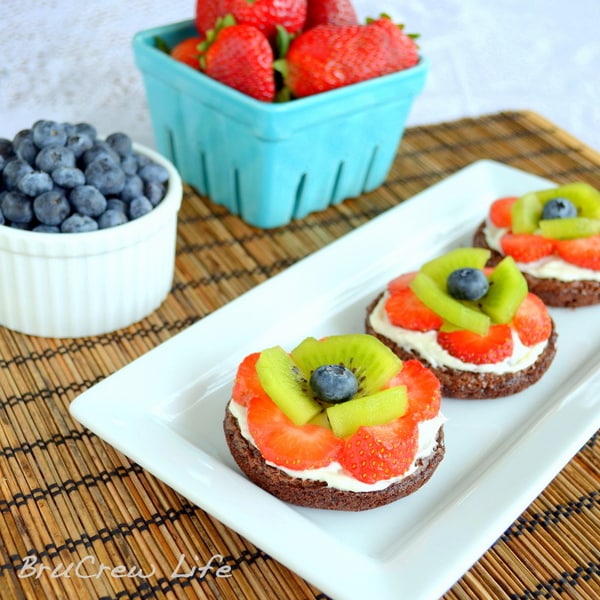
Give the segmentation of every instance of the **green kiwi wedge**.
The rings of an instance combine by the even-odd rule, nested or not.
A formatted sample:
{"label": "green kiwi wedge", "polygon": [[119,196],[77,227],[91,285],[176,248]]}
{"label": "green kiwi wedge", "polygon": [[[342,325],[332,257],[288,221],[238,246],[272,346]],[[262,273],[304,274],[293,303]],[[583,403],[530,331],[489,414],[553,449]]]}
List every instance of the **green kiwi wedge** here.
{"label": "green kiwi wedge", "polygon": [[334,435],[341,438],[349,437],[361,426],[382,425],[402,416],[406,413],[408,402],[406,386],[396,386],[365,397],[356,398],[346,402],[329,406],[326,411]]}
{"label": "green kiwi wedge", "polygon": [[487,334],[490,323],[490,317],[469,305],[469,302],[462,301],[455,299],[445,291],[445,280],[443,287],[431,277],[421,270],[411,282],[410,287],[421,302],[455,327],[459,329],[465,329],[483,335]]}
{"label": "green kiwi wedge", "polygon": [[540,199],[539,194],[531,192],[519,197],[517,201],[511,206],[512,231],[517,234],[526,233],[534,233],[538,228],[538,223],[542,214],[543,208],[543,203]]}
{"label": "green kiwi wedge", "polygon": [[600,233],[600,219],[595,219],[584,217],[574,217],[570,218],[566,218],[548,219],[540,220],[539,225],[541,233],[544,237],[556,239],[572,239],[591,236]]}
{"label": "green kiwi wedge", "polygon": [[366,334],[347,334],[330,336],[320,340],[310,337],[302,341],[291,353],[292,359],[309,378],[312,372],[319,366],[331,364],[340,364],[352,371],[358,382],[358,389],[356,396],[366,396],[378,391],[402,368],[402,362],[390,349],[373,336]]}
{"label": "green kiwi wedge", "polygon": [[511,321],[515,313],[527,294],[528,288],[526,280],[518,268],[512,257],[507,256],[495,267],[488,277],[489,289],[485,296],[478,301],[481,308],[495,323],[503,324]]}
{"label": "green kiwi wedge", "polygon": [[280,345],[262,351],[256,365],[257,374],[264,390],[291,421],[297,425],[303,425],[315,418],[322,410],[322,406],[313,398],[308,390],[308,377],[294,362],[290,355]]}

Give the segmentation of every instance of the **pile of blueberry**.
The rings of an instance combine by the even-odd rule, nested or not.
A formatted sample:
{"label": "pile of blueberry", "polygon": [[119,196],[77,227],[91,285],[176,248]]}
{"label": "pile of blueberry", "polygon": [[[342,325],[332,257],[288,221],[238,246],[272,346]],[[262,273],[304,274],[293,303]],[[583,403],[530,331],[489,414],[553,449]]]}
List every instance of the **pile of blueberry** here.
{"label": "pile of blueberry", "polygon": [[96,129],[88,123],[71,124],[39,119],[28,129],[21,130],[12,140],[0,137],[0,224],[26,230],[59,233],[85,232],[117,226],[147,214],[164,198],[168,183],[167,169],[132,149],[132,140],[124,133],[113,133],[105,139],[98,138]]}

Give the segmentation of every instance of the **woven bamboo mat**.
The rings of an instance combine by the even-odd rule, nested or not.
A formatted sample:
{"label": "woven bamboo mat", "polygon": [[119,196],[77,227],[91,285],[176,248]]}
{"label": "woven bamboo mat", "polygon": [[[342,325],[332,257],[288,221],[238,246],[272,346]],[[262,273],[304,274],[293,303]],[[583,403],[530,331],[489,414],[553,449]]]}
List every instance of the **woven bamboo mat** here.
{"label": "woven bamboo mat", "polygon": [[[0,329],[0,599],[104,598],[133,599],[156,598],[326,600],[326,596],[249,542],[186,500],[71,419],[67,407],[80,393],[237,296],[384,211],[479,158],[489,158],[562,183],[581,178],[600,188],[600,156],[535,113],[514,112],[408,129],[388,182],[377,191],[274,231],[255,230],[187,189],[180,217],[175,282],[171,293],[161,308],[139,324],[104,336],[60,341],[26,336]],[[446,594],[445,600],[561,598],[600,599],[600,463],[600,446],[597,433],[520,517]],[[185,567],[204,564],[214,556],[231,569],[229,578],[199,573],[194,577],[172,577],[181,555],[187,556]]]}

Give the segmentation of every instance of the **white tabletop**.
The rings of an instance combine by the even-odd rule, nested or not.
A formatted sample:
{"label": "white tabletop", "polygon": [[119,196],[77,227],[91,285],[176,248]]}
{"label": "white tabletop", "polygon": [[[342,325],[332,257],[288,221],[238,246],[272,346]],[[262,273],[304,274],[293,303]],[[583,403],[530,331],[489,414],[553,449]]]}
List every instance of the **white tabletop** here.
{"label": "white tabletop", "polygon": [[[432,69],[424,92],[416,101],[407,125],[426,124],[506,110],[532,109],[600,151],[600,42],[597,0],[408,0],[354,0],[360,18],[385,12],[406,25],[407,31],[420,33],[421,51],[431,59]],[[122,130],[144,145],[155,145],[141,75],[134,63],[131,41],[135,32],[193,17],[195,0],[171,0],[165,3],[148,0],[35,0],[2,0],[0,10],[0,137],[9,137],[41,118],[75,122],[90,121],[104,134]]]}

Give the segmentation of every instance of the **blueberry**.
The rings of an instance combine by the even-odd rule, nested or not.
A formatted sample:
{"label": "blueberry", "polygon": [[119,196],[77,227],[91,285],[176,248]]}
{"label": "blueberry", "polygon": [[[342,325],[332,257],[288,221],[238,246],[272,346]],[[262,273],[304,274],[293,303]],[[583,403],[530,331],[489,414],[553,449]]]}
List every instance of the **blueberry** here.
{"label": "blueberry", "polygon": [[55,169],[51,173],[51,179],[59,186],[69,189],[84,185],[85,183],[85,175],[78,167],[72,167],[62,166]]}
{"label": "blueberry", "polygon": [[149,182],[156,182],[165,183],[168,179],[168,172],[164,166],[154,163],[150,163],[140,168],[138,174],[144,181]]}
{"label": "blueberry", "polygon": [[17,191],[10,191],[3,194],[0,203],[0,208],[5,218],[13,223],[22,224],[29,224],[33,219],[32,199]]}
{"label": "blueberry", "polygon": [[150,181],[145,183],[144,190],[144,194],[150,201],[153,206],[158,205],[165,195],[165,187],[163,183],[156,181]]}
{"label": "blueberry", "polygon": [[91,217],[74,213],[63,221],[60,227],[61,233],[81,233],[95,231],[98,229],[98,223],[93,219]]}
{"label": "blueberry", "polygon": [[101,192],[106,195],[116,195],[120,193],[125,184],[125,174],[118,164],[106,158],[98,158],[88,165],[84,171],[87,184],[95,186]]}
{"label": "blueberry", "polygon": [[103,213],[106,209],[107,201],[105,196],[95,186],[89,185],[84,185],[74,188],[71,192],[69,198],[71,204],[75,210],[77,212],[84,216],[96,217]]}
{"label": "blueberry", "polygon": [[[5,219],[1,209],[0,207],[0,225],[4,225],[5,223]],[[2,192],[4,193],[0,194],[0,198],[1,198],[3,194],[8,193],[6,192]],[[0,201],[0,206],[1,204],[1,199]]]}
{"label": "blueberry", "polygon": [[74,167],[76,162],[75,156],[71,150],[63,145],[51,144],[40,150],[35,160],[35,164],[37,168],[50,173],[57,168],[63,166],[70,167]]}
{"label": "blueberry", "polygon": [[97,131],[95,127],[90,124],[86,122],[76,123],[74,127],[77,133],[85,134],[93,140],[97,139]]}
{"label": "blueberry", "polygon": [[71,150],[76,158],[78,159],[87,151],[93,148],[94,143],[91,137],[84,133],[79,133],[75,132],[68,136],[66,141],[65,146]]}
{"label": "blueberry", "polygon": [[121,200],[117,198],[108,198],[106,208],[108,210],[117,210],[121,212],[126,216],[128,209],[128,203]]}
{"label": "blueberry", "polygon": [[142,196],[144,193],[144,184],[141,178],[136,175],[126,177],[125,184],[119,195],[121,199],[127,202],[131,201],[134,197]]}
{"label": "blueberry", "polygon": [[148,199],[144,196],[140,196],[133,199],[129,204],[129,209],[128,214],[131,219],[135,219],[139,218],[152,211],[153,206]]}
{"label": "blueberry", "polygon": [[49,233],[60,233],[60,228],[57,226],[47,225],[43,224],[39,224],[32,229],[32,231],[36,232]]}
{"label": "blueberry", "polygon": [[14,150],[13,144],[11,140],[4,138],[0,138],[0,171],[2,171],[5,165],[12,159],[16,156]]}
{"label": "blueberry", "polygon": [[98,217],[98,225],[100,229],[104,229],[113,227],[121,225],[127,222],[128,218],[126,214],[121,210],[117,208],[107,208],[107,210]]}
{"label": "blueberry", "polygon": [[577,209],[571,201],[565,198],[559,198],[553,198],[546,203],[543,208],[541,219],[547,219],[568,218],[577,216]]}
{"label": "blueberry", "polygon": [[310,376],[310,386],[313,393],[320,400],[331,403],[337,403],[344,402],[351,399],[358,392],[358,383],[355,374],[344,366],[339,364],[330,364],[317,367]]}
{"label": "blueberry", "polygon": [[67,135],[64,126],[54,121],[48,120],[38,120],[32,127],[33,139],[37,147],[41,149],[51,145],[57,144],[62,146],[66,143]]}
{"label": "blueberry", "polygon": [[125,134],[120,132],[115,133],[111,134],[106,138],[106,141],[112,149],[116,152],[122,157],[128,155],[132,150],[132,141],[129,136]]}
{"label": "blueberry", "polygon": [[136,175],[138,170],[138,162],[135,153],[129,153],[121,158],[121,167],[125,173],[129,176]]}
{"label": "blueberry", "polygon": [[24,130],[18,133],[13,144],[13,148],[17,157],[32,165],[34,164],[38,149],[34,142],[31,130]]}
{"label": "blueberry", "polygon": [[63,191],[56,189],[39,195],[33,201],[33,210],[38,221],[42,224],[53,226],[60,225],[71,212],[71,206]]}
{"label": "blueberry", "polygon": [[14,158],[6,164],[3,170],[3,181],[5,189],[9,191],[16,190],[18,182],[24,175],[33,171],[32,165],[18,158]]}
{"label": "blueberry", "polygon": [[489,283],[487,278],[481,269],[469,268],[467,267],[454,270],[447,278],[447,289],[449,294],[454,298],[461,300],[477,300],[483,297],[487,292],[489,288]]}
{"label": "blueberry", "polygon": [[91,148],[85,151],[82,156],[83,166],[86,167],[98,159],[102,158],[110,161],[117,165],[120,163],[120,156],[105,142],[100,140],[96,140]]}
{"label": "blueberry", "polygon": [[52,190],[54,186],[52,178],[45,171],[34,171],[24,174],[19,180],[17,184],[18,190],[27,195],[33,197],[35,197],[45,192]]}

